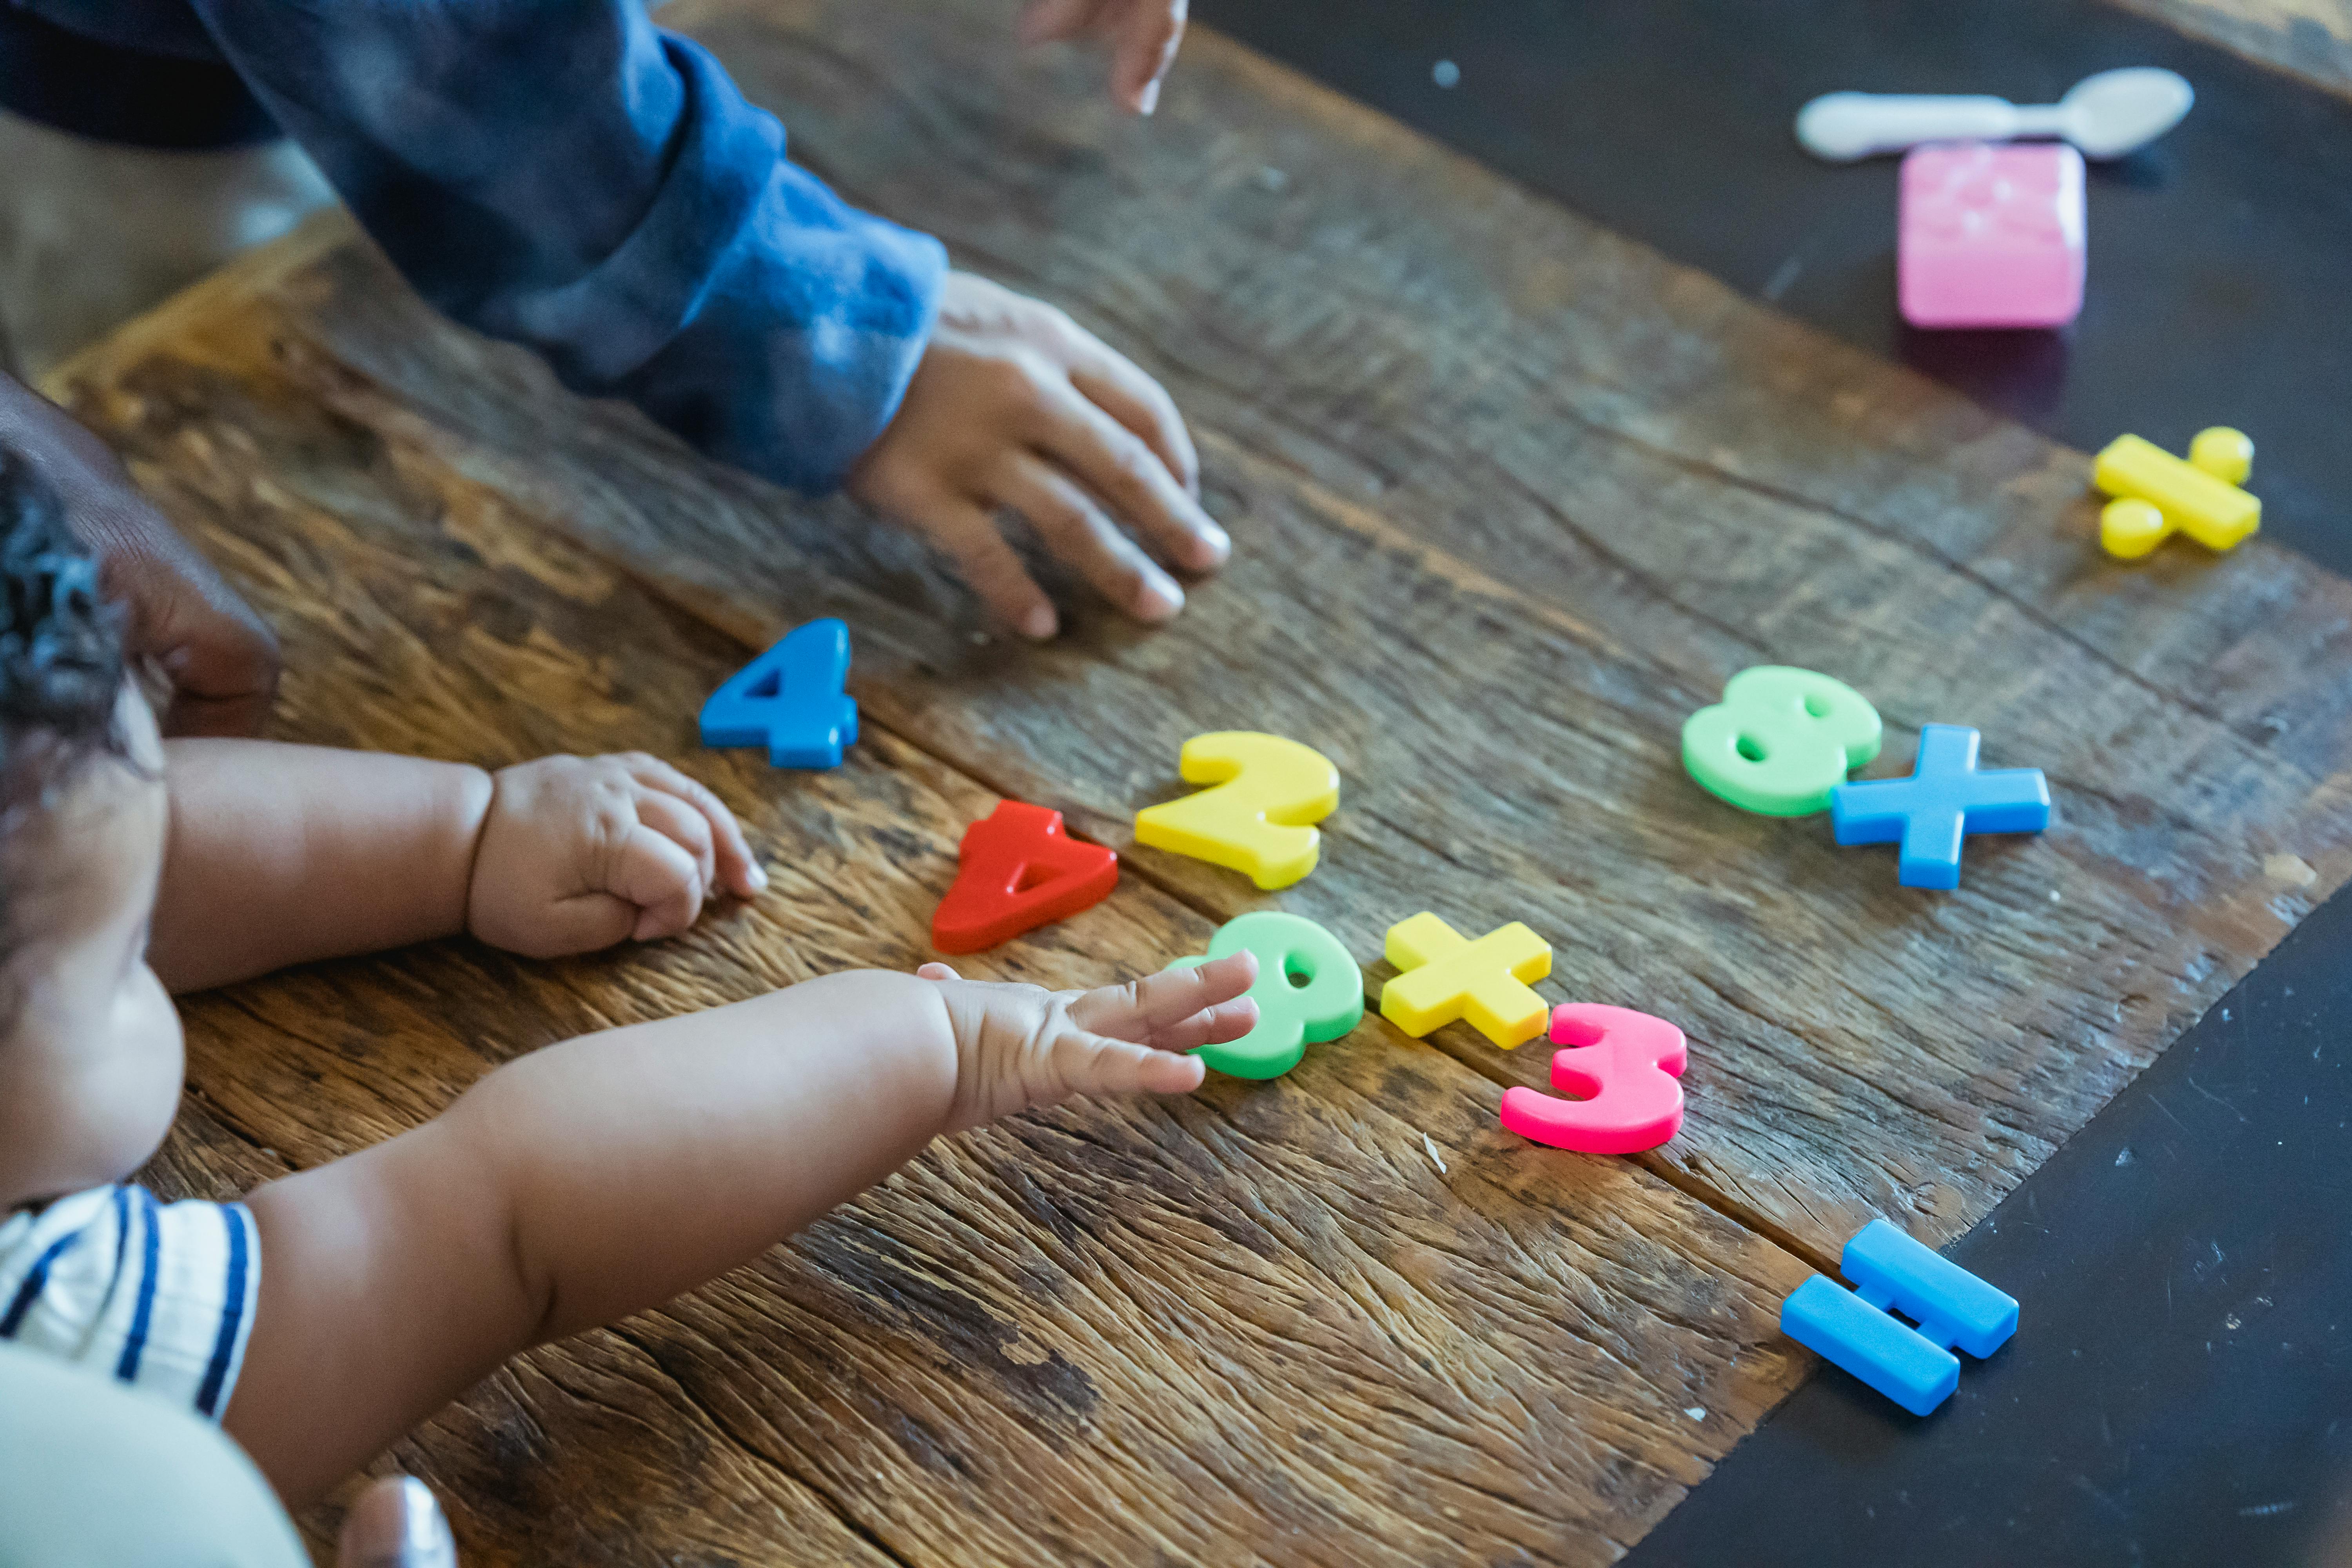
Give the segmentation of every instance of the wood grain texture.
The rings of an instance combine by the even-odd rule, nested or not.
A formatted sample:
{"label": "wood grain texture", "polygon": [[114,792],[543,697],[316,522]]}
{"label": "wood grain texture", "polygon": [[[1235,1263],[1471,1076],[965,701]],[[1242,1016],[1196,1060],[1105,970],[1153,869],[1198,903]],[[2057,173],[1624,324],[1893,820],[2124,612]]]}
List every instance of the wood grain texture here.
{"label": "wood grain texture", "polygon": [[[802,156],[866,204],[939,230],[963,259],[1063,302],[1164,378],[1192,418],[1240,556],[1168,632],[1148,636],[1090,610],[1050,649],[1004,647],[922,552],[835,503],[806,504],[695,459],[628,413],[563,397],[530,360],[436,324],[361,245],[323,228],[86,372],[100,382],[157,341],[232,357],[244,339],[277,342],[285,375],[354,425],[414,444],[419,461],[552,521],[710,623],[754,643],[810,615],[847,614],[859,641],[854,689],[881,724],[992,788],[1058,807],[1195,910],[1218,918],[1270,901],[1314,916],[1370,958],[1390,922],[1426,907],[1465,928],[1527,919],[1559,951],[1549,994],[1657,1011],[1691,1033],[1690,1118],[1655,1169],[1821,1260],[1874,1213],[1940,1240],[1979,1216],[2351,871],[2352,588],[2259,542],[2219,561],[2185,549],[2126,568],[2096,554],[2084,458],[1747,302],[1226,43],[1201,36],[1150,126],[1099,108],[1085,61],[1012,57],[994,8],[683,1],[665,16],[710,42],[753,96],[790,109]],[[2057,791],[2059,824],[2042,837],[1975,841],[1957,895],[1896,888],[1890,850],[1835,850],[1822,824],[1746,817],[1695,790],[1678,767],[1678,724],[1739,668],[1766,661],[1828,669],[1871,694],[1892,726],[1883,773],[1907,767],[1911,732],[1929,720],[1979,726],[1990,764],[2041,765]],[[1132,811],[1171,795],[1181,740],[1228,726],[1272,729],[1324,748],[1348,781],[1320,870],[1273,901],[1225,872],[1128,845]],[[1501,1054],[1458,1028],[1437,1042],[1495,1082],[1543,1082],[1544,1051]]]}
{"label": "wood grain texture", "polygon": [[[1186,1100],[1076,1105],[953,1141],[787,1247],[672,1308],[525,1357],[394,1452],[448,1499],[474,1563],[1605,1563],[1635,1538],[1802,1373],[1808,1360],[1776,1335],[1776,1301],[1805,1274],[1797,1259],[1632,1164],[1532,1148],[1496,1126],[1494,1083],[1375,1021],[1274,1084],[1220,1080]],[[748,652],[446,460],[424,425],[354,421],[234,279],[158,318],[139,346],[77,373],[76,406],[116,441],[143,485],[273,618],[288,647],[282,731],[304,741],[404,749],[495,764],[554,750],[646,749],[677,757],[741,813],[775,884],[757,905],[720,910],[682,942],[547,965],[457,942],[305,969],[188,1002],[192,1110],[155,1173],[168,1188],[217,1194],[349,1152],[428,1117],[491,1065],[575,1032],[730,1000],[844,965],[917,963],[963,826],[993,804],[984,787],[883,731],[835,774],[789,773],[692,744],[691,713]],[[1202,949],[1212,921],[1134,878],[1107,902],[971,966],[1061,984]]]}
{"label": "wood grain texture", "polygon": [[[2352,870],[2352,587],[2258,542],[2219,562],[2180,550],[2129,569],[2097,556],[2084,459],[1757,308],[1211,36],[1197,36],[1153,122],[1120,123],[1098,106],[1092,61],[1011,55],[999,7],[685,0],[667,10],[791,121],[800,156],[862,202],[942,233],[961,260],[1060,301],[1165,380],[1191,416],[1239,555],[1170,631],[1145,635],[1086,605],[1052,648],[1006,646],[924,552],[838,503],[805,503],[697,459],[625,410],[567,398],[530,359],[439,324],[341,223],[319,224],[118,336],[56,384],[286,632],[288,733],[498,763],[550,750],[637,746],[681,759],[745,814],[778,888],[677,943],[595,961],[527,966],[461,943],[299,972],[190,1008],[193,1116],[165,1165],[190,1185],[330,1157],[424,1118],[491,1064],[578,1030],[728,999],[825,968],[917,962],[959,831],[1001,792],[1054,806],[1129,857],[1118,896],[988,961],[1053,984],[1200,949],[1217,919],[1271,903],[1317,917],[1370,959],[1387,923],[1427,906],[1465,928],[1527,919],[1559,948],[1551,996],[1643,1006],[1689,1030],[1691,1112],[1676,1142],[1637,1164],[1537,1151],[1495,1128],[1497,1085],[1543,1080],[1543,1049],[1500,1054],[1459,1028],[1416,1047],[1376,1020],[1272,1085],[1218,1084],[1182,1102],[1071,1108],[951,1143],[792,1246],[668,1310],[525,1359],[396,1453],[449,1493],[481,1562],[1603,1562],[1633,1539],[1800,1373],[1771,1306],[1817,1260],[1875,1212],[1934,1240],[1966,1228]],[[1822,667],[1860,685],[1890,720],[1889,773],[1922,721],[1979,725],[1992,763],[2048,769],[2061,823],[2042,838],[1976,843],[1958,895],[1899,890],[1888,851],[1835,851],[1822,823],[1765,822],[1714,804],[1679,772],[1678,724],[1739,667],[1766,660]],[[1347,778],[1320,870],[1282,896],[1128,841],[1133,810],[1173,795],[1181,741],[1222,727],[1271,728],[1326,749]],[[812,779],[692,749],[691,711],[750,647],[816,614],[850,618],[870,737],[841,773]]]}

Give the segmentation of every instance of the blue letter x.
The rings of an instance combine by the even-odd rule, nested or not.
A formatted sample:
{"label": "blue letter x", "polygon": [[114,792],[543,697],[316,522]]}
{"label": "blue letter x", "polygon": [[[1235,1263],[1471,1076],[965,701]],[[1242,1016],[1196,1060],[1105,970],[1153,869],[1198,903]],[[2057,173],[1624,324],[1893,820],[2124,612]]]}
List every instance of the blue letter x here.
{"label": "blue letter x", "polygon": [[1844,783],[1832,788],[1830,807],[1837,844],[1853,845],[1900,840],[1898,880],[1903,886],[1948,889],[1958,886],[1963,835],[1969,832],[2039,832],[2049,825],[2052,800],[2042,773],[2034,768],[1978,772],[1979,731],[1969,727],[1930,723],[1922,728],[1914,775],[1906,779]]}

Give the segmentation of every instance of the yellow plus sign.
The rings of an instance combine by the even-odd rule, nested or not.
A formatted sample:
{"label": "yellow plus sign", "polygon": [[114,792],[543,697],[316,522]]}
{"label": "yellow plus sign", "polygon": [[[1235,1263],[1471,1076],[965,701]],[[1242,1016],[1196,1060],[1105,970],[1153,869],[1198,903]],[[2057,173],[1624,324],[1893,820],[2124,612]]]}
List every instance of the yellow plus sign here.
{"label": "yellow plus sign", "polygon": [[1424,911],[1391,927],[1385,937],[1385,956],[1401,973],[1385,983],[1381,998],[1381,1013],[1409,1035],[1420,1037],[1454,1020],[1465,1018],[1497,1046],[1511,1049],[1541,1034],[1547,1025],[1548,1005],[1525,984],[1549,975],[1551,965],[1550,945],[1522,923],[1514,921],[1474,941],[1462,936],[1433,913]]}

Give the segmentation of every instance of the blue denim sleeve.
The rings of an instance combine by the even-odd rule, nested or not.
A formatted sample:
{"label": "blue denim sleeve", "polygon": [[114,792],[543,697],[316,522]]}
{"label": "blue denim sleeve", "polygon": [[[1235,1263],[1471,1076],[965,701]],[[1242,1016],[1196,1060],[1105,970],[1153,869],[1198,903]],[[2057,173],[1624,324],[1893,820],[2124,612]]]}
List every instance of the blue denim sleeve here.
{"label": "blue denim sleeve", "polygon": [[830,489],[893,416],[929,333],[946,260],[939,242],[854,209],[784,157],[784,128],[745,100],[721,68],[697,45],[653,27],[640,0],[193,0],[221,51],[318,163],[368,231],[425,298],[467,326],[533,347],[575,391],[628,399],[706,453],[805,491]]}

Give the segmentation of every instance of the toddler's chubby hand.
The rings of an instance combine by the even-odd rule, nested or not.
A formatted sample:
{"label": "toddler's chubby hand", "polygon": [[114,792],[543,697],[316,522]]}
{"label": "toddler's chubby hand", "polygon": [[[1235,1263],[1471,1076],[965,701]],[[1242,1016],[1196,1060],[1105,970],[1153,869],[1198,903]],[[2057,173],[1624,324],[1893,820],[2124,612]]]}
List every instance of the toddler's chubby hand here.
{"label": "toddler's chubby hand", "polygon": [[595,951],[631,936],[644,942],[676,935],[692,925],[706,898],[722,890],[749,898],[767,885],[730,811],[708,789],[656,758],[635,752],[586,758],[558,755],[507,768],[493,774],[494,794],[478,840],[468,895],[467,929],[485,942],[537,958]]}
{"label": "toddler's chubby hand", "polygon": [[1239,1038],[1256,1025],[1257,1005],[1245,994],[1258,973],[1255,955],[1245,951],[1211,963],[1171,969],[1132,983],[1085,991],[1051,992],[1032,984],[964,982],[946,963],[925,963],[917,975],[939,984],[957,1045],[957,1082],[948,1131],[963,1131],[1033,1107],[1051,1106],[1075,1095],[1131,1092],[1183,1093],[1200,1086],[1206,1068],[1197,1057],[1179,1054]]}

